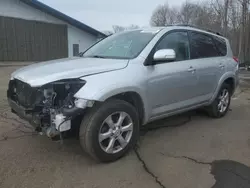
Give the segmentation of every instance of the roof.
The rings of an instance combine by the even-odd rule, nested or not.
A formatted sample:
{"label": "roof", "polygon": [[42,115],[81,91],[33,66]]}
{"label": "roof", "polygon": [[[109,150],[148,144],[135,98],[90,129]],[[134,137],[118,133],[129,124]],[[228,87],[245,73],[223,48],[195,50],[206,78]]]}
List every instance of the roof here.
{"label": "roof", "polygon": [[49,6],[42,3],[37,0],[19,0],[26,4],[36,9],[41,10],[41,11],[46,13],[50,15],[66,22],[73,26],[77,27],[79,29],[87,32],[99,37],[105,37],[107,36],[103,33],[89,26],[88,26],[77,20],[68,16],[61,12],[50,7]]}
{"label": "roof", "polygon": [[167,31],[165,30],[178,29],[184,29],[184,30],[186,29],[194,31],[197,31],[205,33],[216,36],[217,37],[222,38],[227,40],[228,39],[223,36],[218,32],[213,31],[208,29],[200,28],[195,26],[184,24],[177,24],[175,25],[169,25],[163,26],[157,27],[159,26],[154,27],[156,26],[150,27],[146,27],[139,29],[134,29],[137,30],[158,30],[156,29],[160,30],[164,30]]}

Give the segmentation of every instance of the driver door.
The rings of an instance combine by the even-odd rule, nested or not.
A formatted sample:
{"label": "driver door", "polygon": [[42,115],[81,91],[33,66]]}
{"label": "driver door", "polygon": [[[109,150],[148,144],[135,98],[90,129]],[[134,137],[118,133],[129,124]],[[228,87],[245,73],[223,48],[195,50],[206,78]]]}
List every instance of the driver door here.
{"label": "driver door", "polygon": [[198,82],[196,71],[190,59],[190,53],[188,35],[186,31],[174,31],[164,36],[161,40],[155,47],[155,51],[162,49],[172,49],[176,52],[176,57],[175,61],[169,62],[165,62],[163,61],[159,62],[155,61],[153,66],[147,66],[148,82],[147,80],[148,88],[148,98],[150,99],[151,107],[151,118],[163,115],[169,113],[194,105],[195,101],[192,99],[197,95],[196,89]]}

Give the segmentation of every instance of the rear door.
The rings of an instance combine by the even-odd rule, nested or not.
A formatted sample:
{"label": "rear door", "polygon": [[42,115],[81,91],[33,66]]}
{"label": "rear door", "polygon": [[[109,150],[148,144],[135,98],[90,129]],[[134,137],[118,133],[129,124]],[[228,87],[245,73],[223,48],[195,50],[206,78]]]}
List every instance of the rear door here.
{"label": "rear door", "polygon": [[[226,57],[228,53],[227,49],[227,45],[225,39],[224,39],[220,37],[213,36],[213,40],[218,52],[218,56],[217,57],[219,60],[219,66],[218,64],[219,68],[219,79],[220,79],[222,75],[226,72],[226,65],[228,61],[228,60],[229,59],[224,57]],[[229,58],[231,61],[232,59],[233,58]]]}
{"label": "rear door", "polygon": [[205,33],[193,31],[190,31],[189,34],[190,45],[191,57],[193,64],[196,69],[197,77],[198,77],[197,92],[197,98],[198,96],[200,101],[204,101],[209,100],[212,96],[214,91],[221,76],[225,70],[225,63],[218,49],[215,44],[214,40],[212,36]]}

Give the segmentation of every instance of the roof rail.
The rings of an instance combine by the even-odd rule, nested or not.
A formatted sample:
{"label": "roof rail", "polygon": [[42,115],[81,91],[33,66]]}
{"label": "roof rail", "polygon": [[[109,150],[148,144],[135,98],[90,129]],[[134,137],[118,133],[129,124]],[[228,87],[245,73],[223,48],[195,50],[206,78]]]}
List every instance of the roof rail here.
{"label": "roof rail", "polygon": [[198,28],[198,27],[188,24],[177,24],[174,26],[178,26],[189,27]]}
{"label": "roof rail", "polygon": [[189,27],[200,29],[213,33],[217,35],[222,36],[219,32],[216,32],[209,29],[199,28],[199,27],[188,24],[178,24],[174,26],[178,26]]}
{"label": "roof rail", "polygon": [[218,35],[221,36],[223,36],[218,32],[213,31],[209,29],[208,29],[207,31]]}
{"label": "roof rail", "polygon": [[217,32],[214,31],[209,29],[204,29],[207,31],[215,34],[221,36],[223,36],[221,33]]}

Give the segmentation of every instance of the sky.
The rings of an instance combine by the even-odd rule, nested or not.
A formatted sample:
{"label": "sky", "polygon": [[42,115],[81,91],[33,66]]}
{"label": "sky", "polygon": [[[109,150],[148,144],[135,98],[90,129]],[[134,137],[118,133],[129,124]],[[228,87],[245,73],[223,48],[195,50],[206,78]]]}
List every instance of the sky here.
{"label": "sky", "polygon": [[[166,3],[166,0],[39,0],[42,2],[70,16],[98,30],[103,31],[112,31],[112,25],[127,26],[134,24],[140,26],[148,26],[152,12],[158,5]],[[177,6],[186,0],[167,0],[168,4],[171,6]]]}

